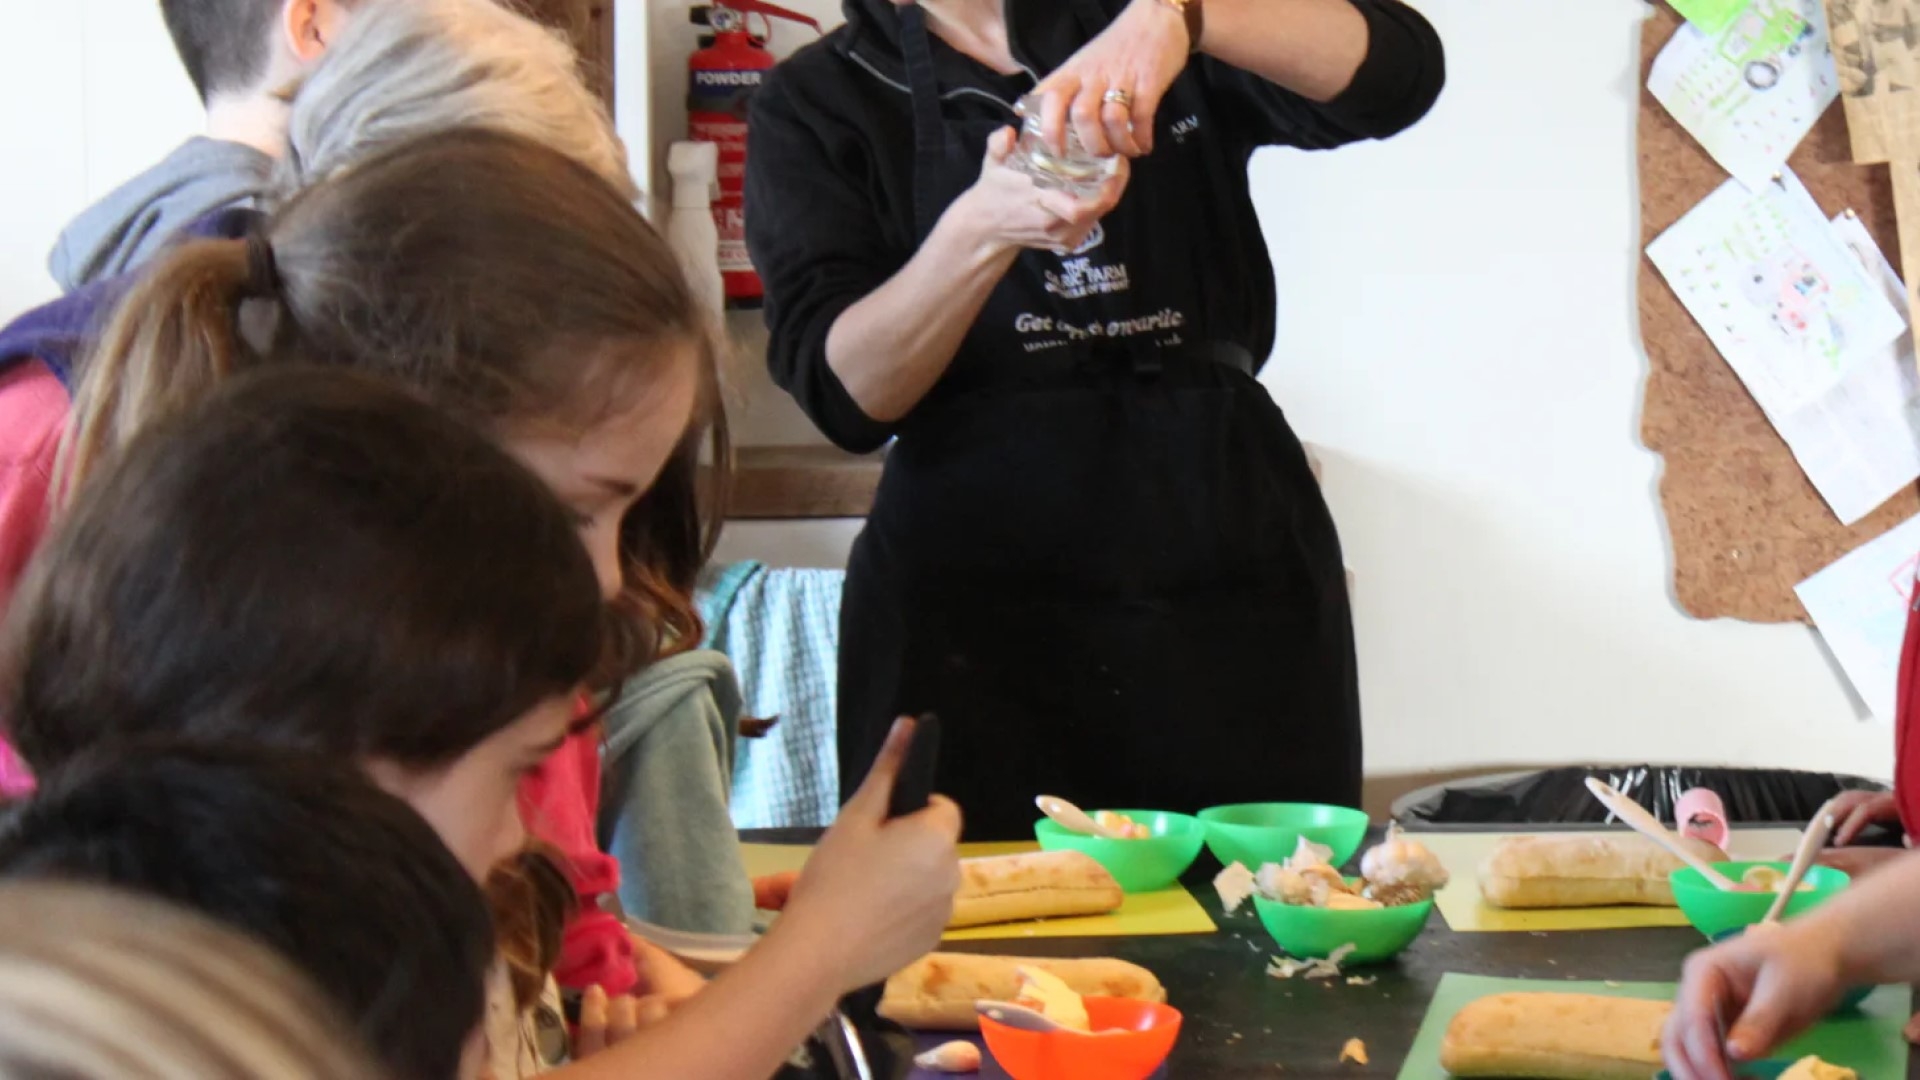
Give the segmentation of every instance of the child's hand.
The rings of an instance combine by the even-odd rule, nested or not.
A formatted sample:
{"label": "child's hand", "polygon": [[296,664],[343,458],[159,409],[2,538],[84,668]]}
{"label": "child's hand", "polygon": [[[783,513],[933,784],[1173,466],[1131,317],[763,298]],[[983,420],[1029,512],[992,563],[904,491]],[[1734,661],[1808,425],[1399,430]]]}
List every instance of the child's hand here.
{"label": "child's hand", "polygon": [[705,987],[706,980],[668,951],[636,934],[631,935],[635,968],[638,981],[635,993],[645,999],[657,998],[670,1008],[692,997]]}
{"label": "child's hand", "polygon": [[840,990],[847,991],[878,982],[935,948],[952,912],[953,898],[960,884],[957,844],[961,829],[960,809],[950,800],[935,795],[925,809],[901,818],[888,820],[891,791],[911,743],[913,721],[898,721],[865,780],[822,839],[792,889],[785,911],[777,926],[827,954],[840,975]]}
{"label": "child's hand", "polygon": [[764,911],[783,911],[789,899],[795,882],[799,876],[798,871],[787,871],[755,878],[752,881],[756,909]]}
{"label": "child's hand", "polygon": [[1732,941],[1698,952],[1690,958],[1661,1044],[1674,1080],[1730,1080],[1729,1061],[1753,1061],[1821,1019],[1843,993],[1839,943],[1822,920],[1765,928],[1756,926]]}
{"label": "child's hand", "polygon": [[574,1035],[571,1058],[576,1061],[595,1055],[631,1036],[638,1027],[635,999],[627,995],[610,998],[601,986],[596,984],[586,989],[582,994],[578,1021]]}
{"label": "child's hand", "polygon": [[632,1037],[636,1032],[659,1022],[667,1017],[678,1003],[656,993],[639,998],[628,994],[610,998],[597,983],[582,993],[579,1021],[575,1028],[571,1058],[578,1061],[599,1053]]}

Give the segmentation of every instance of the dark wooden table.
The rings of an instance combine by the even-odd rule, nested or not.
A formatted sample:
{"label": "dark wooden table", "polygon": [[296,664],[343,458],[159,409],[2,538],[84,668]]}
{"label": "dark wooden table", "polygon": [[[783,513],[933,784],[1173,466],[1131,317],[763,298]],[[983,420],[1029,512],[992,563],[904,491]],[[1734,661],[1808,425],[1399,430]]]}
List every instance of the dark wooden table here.
{"label": "dark wooden table", "polygon": [[[1274,979],[1265,972],[1278,948],[1248,907],[1240,914],[1224,915],[1210,881],[1218,865],[1205,853],[1184,882],[1220,928],[1210,935],[956,942],[941,946],[945,950],[1047,956],[1110,956],[1137,963],[1156,973],[1184,1018],[1183,1031],[1167,1070],[1175,1080],[1224,1080],[1251,1077],[1341,1078],[1398,1076],[1440,978],[1447,972],[1551,980],[1676,981],[1684,958],[1704,941],[1692,928],[1545,933],[1510,932],[1458,934],[1437,911],[1422,936],[1394,962],[1354,973],[1378,978],[1371,985]],[[1365,1067],[1338,1062],[1342,1047],[1350,1037],[1364,1041],[1371,1059]],[[762,832],[747,839],[773,843],[810,842],[817,832]],[[1920,1080],[1920,1059],[1909,1064],[1909,1080]]]}

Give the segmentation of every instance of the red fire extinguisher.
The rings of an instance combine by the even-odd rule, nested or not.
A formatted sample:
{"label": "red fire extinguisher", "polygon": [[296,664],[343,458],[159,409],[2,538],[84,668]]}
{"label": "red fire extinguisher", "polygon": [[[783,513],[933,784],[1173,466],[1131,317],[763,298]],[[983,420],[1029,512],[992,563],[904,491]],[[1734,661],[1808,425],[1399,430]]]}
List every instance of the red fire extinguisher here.
{"label": "red fire extinguisher", "polygon": [[[763,296],[763,287],[749,260],[745,240],[745,211],[743,193],[747,148],[748,104],[776,59],[765,46],[771,34],[771,18],[780,18],[808,25],[819,34],[821,25],[810,17],[758,0],[714,0],[705,17],[714,32],[711,44],[694,53],[690,59],[689,138],[717,144],[719,196],[712,205],[719,238],[718,256],[728,306],[756,306]],[[754,33],[747,22],[750,15],[761,15],[765,32]],[[694,9],[695,21],[700,21],[700,9]]]}

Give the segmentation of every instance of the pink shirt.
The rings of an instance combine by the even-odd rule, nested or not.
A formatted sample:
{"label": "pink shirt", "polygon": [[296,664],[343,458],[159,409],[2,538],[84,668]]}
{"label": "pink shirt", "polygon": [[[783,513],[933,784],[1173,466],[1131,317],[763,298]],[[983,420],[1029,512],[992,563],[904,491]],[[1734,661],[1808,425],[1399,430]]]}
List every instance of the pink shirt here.
{"label": "pink shirt", "polygon": [[564,988],[581,989],[597,984],[612,996],[633,990],[637,980],[631,941],[622,922],[602,907],[603,900],[618,893],[619,863],[599,849],[595,829],[600,797],[600,732],[597,727],[573,734],[544,764],[521,783],[520,808],[529,833],[559,851],[578,896],[580,910],[565,932],[561,960],[553,976]]}
{"label": "pink shirt", "polygon": [[[0,369],[0,615],[5,613],[27,564],[46,532],[55,460],[70,408],[69,394],[51,370],[35,359]],[[4,739],[0,739],[0,799],[20,798],[33,790],[31,775]]]}

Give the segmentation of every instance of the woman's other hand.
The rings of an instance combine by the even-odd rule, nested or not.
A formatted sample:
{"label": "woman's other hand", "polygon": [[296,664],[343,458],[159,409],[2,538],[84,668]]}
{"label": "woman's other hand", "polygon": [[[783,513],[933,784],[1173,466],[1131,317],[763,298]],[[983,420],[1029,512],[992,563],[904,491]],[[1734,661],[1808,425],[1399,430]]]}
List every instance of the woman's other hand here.
{"label": "woman's other hand", "polygon": [[1186,65],[1196,43],[1190,41],[1184,15],[1162,0],[1134,0],[1107,28],[1038,84],[1034,94],[1042,99],[1042,124],[1046,139],[1057,152],[1064,152],[1069,123],[1088,152],[1098,156],[1140,157],[1152,151],[1154,119],[1165,93]]}
{"label": "woman's other hand", "polygon": [[1041,187],[1029,176],[1008,163],[1018,140],[1014,130],[1006,127],[989,138],[980,178],[953,204],[968,229],[995,250],[1036,248],[1066,253],[1077,249],[1117,204],[1130,177],[1130,167],[1124,159],[1117,161],[1115,171],[1092,198],[1077,198],[1067,192]]}

